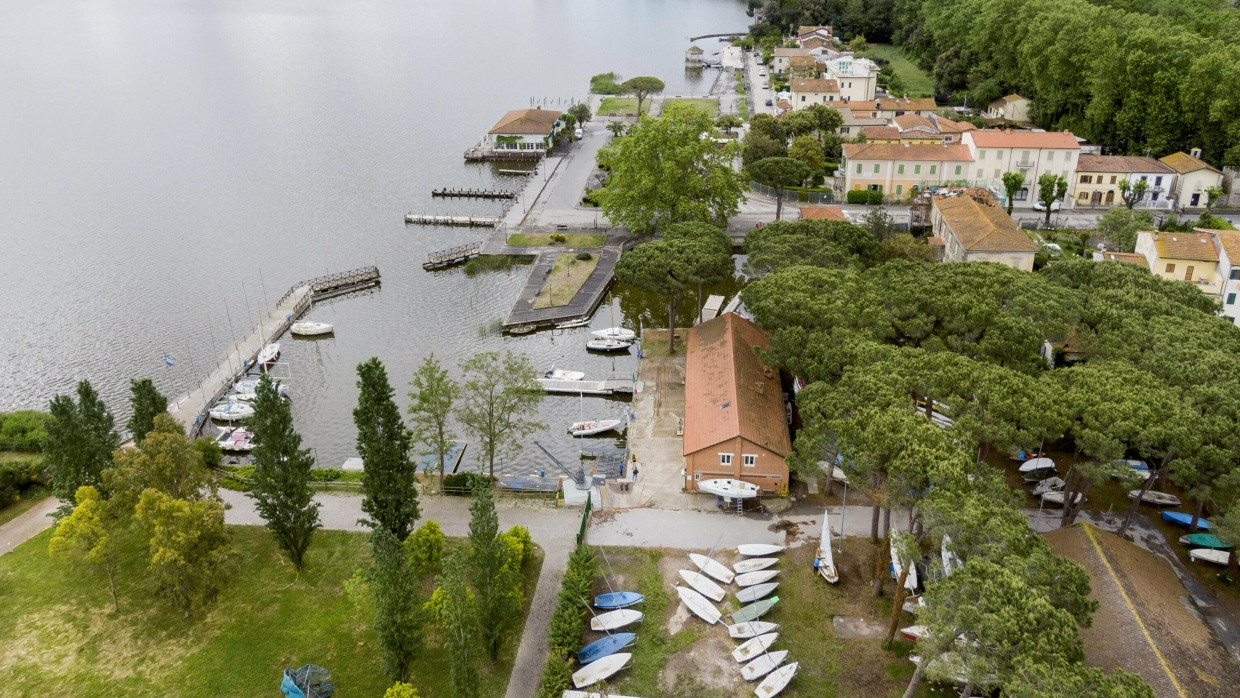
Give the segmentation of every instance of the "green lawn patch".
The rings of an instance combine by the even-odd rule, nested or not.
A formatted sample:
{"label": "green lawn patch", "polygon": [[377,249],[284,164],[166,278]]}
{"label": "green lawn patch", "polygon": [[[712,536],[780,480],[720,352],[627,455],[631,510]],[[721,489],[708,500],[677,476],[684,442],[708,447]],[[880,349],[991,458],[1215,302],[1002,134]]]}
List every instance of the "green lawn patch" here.
{"label": "green lawn patch", "polygon": [[[515,233],[508,236],[507,241],[508,246],[525,247],[560,246],[582,248],[599,248],[605,245],[606,239],[606,234],[586,233]],[[563,242],[551,239],[551,235],[561,235],[565,238]]]}
{"label": "green lawn patch", "polygon": [[0,525],[7,523],[33,508],[46,498],[51,496],[51,491],[44,486],[36,485],[23,492],[20,499],[6,507],[0,508]]}
{"label": "green lawn patch", "polygon": [[[598,116],[636,116],[637,104],[637,99],[634,97],[608,97],[603,99],[598,112]],[[650,105],[650,99],[646,99],[643,103],[642,110],[643,115],[647,113]]]}
{"label": "green lawn patch", "polygon": [[[45,531],[0,559],[0,645],[7,649],[0,657],[0,680],[8,693],[19,695],[116,695],[259,696],[276,694],[283,668],[315,663],[331,669],[339,695],[380,696],[392,682],[380,672],[380,657],[375,637],[344,588],[344,582],[370,560],[366,534],[336,531],[318,531],[307,555],[307,569],[298,574],[282,557],[264,527],[229,526],[242,562],[239,570],[214,603],[187,619],[153,596],[144,574],[146,553],[136,535],[127,540],[117,583],[121,612],[113,613],[105,579],[66,561],[48,558],[47,547],[52,532]],[[426,648],[415,665],[412,682],[424,696],[451,695],[446,659],[438,638],[428,631]],[[481,696],[502,696],[510,674],[520,633],[520,625],[495,664],[483,658]],[[526,572],[526,613],[541,566],[541,550]],[[449,546],[464,546],[464,539],[449,539]]]}
{"label": "green lawn patch", "polygon": [[718,98],[667,98],[664,104],[665,108],[669,103],[681,103],[690,105],[705,112],[713,118],[718,114],[719,108]]}
{"label": "green lawn patch", "polygon": [[586,260],[577,259],[576,253],[561,253],[558,258],[534,304],[534,309],[568,305],[597,266],[599,258],[598,254],[590,254],[590,259]]}
{"label": "green lawn patch", "polygon": [[864,55],[871,58],[881,58],[889,61],[894,73],[900,78],[910,97],[927,96],[932,96],[934,92],[934,81],[933,76],[923,70],[910,59],[901,47],[885,44],[872,44]]}

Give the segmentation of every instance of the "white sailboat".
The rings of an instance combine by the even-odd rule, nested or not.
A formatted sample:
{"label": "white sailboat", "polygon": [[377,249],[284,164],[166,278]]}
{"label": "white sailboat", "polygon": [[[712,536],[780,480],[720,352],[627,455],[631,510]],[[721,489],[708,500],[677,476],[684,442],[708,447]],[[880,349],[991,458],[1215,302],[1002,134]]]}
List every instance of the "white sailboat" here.
{"label": "white sailboat", "polygon": [[708,577],[700,573],[681,569],[678,574],[681,578],[695,590],[704,596],[716,602],[722,601],[725,595],[724,590],[716,584]]}
{"label": "white sailboat", "polygon": [[839,581],[838,571],[834,564],[831,546],[831,534],[829,509],[824,511],[822,530],[820,538],[820,544],[815,559],[815,567],[820,575],[830,583],[834,584]]}
{"label": "white sailboat", "polygon": [[[1046,503],[1063,506],[1066,498],[1064,491],[1050,491],[1041,495],[1041,500]],[[1074,499],[1074,503],[1079,504],[1084,500],[1084,493],[1076,492]]]}
{"label": "white sailboat", "polygon": [[254,408],[243,402],[222,402],[217,404],[208,410],[209,416],[215,420],[228,422],[242,420],[251,417],[255,414]]}
{"label": "white sailboat", "polygon": [[738,601],[744,604],[752,603],[769,595],[775,591],[779,586],[779,582],[767,582],[746,587],[737,592],[736,597]]}
{"label": "white sailboat", "polygon": [[758,485],[732,478],[719,478],[700,481],[698,485],[698,490],[707,493],[731,499],[744,499],[756,497],[760,490]]}
{"label": "white sailboat", "polygon": [[618,629],[642,620],[644,616],[642,612],[631,609],[621,609],[596,615],[591,618],[591,630],[602,632]]}
{"label": "white sailboat", "polygon": [[778,639],[778,633],[773,632],[758,636],[747,641],[736,648],[732,653],[733,658],[739,663],[743,664],[763,653],[767,649]]}
{"label": "white sailboat", "polygon": [[611,327],[606,329],[596,330],[590,333],[592,336],[599,339],[607,339],[631,343],[636,340],[636,333],[632,330],[620,327]]}
{"label": "white sailboat", "polygon": [[1174,495],[1162,492],[1150,490],[1143,493],[1139,490],[1132,490],[1127,493],[1128,498],[1136,500],[1140,498],[1142,503],[1157,506],[1180,506],[1181,500]]}
{"label": "white sailboat", "polygon": [[774,544],[743,544],[737,546],[737,553],[746,557],[765,557],[783,552],[786,547]]}
{"label": "white sailboat", "polygon": [[779,570],[765,570],[737,575],[734,580],[737,585],[741,587],[749,587],[769,581],[779,574]]}
{"label": "white sailboat", "polygon": [[329,323],[309,321],[301,321],[290,325],[290,333],[297,336],[318,336],[332,333],[335,327]]}
{"label": "white sailboat", "polygon": [[[904,564],[899,558],[896,547],[896,536],[901,534],[898,532],[893,532],[890,537],[890,549],[893,578],[898,579],[903,569]],[[918,584],[917,568],[915,564],[911,564],[906,577],[904,587],[911,593],[915,592]]]}
{"label": "white sailboat", "polygon": [[1230,559],[1230,555],[1229,551],[1204,548],[1189,550],[1190,559],[1196,561],[1204,561],[1223,566],[1228,566]]}
{"label": "white sailboat", "polygon": [[790,682],[795,677],[800,664],[795,662],[776,669],[765,678],[754,691],[755,695],[759,698],[772,698],[780,693]]}
{"label": "white sailboat", "polygon": [[590,420],[573,423],[568,429],[569,433],[573,436],[585,436],[596,435],[607,431],[616,430],[623,424],[624,419],[608,419],[604,420]]}
{"label": "white sailboat", "polygon": [[586,342],[586,348],[592,351],[607,352],[611,353],[618,352],[627,352],[632,343],[613,339],[599,338],[594,338]]}
{"label": "white sailboat", "polygon": [[275,361],[280,356],[280,345],[274,342],[265,345],[258,354],[255,364],[259,366],[263,366]]}
{"label": "white sailboat", "polygon": [[584,379],[586,373],[579,371],[573,371],[560,369],[553,367],[544,373],[545,378],[553,380],[560,380],[579,381]]}
{"label": "white sailboat", "polygon": [[627,666],[632,657],[632,653],[617,653],[598,659],[571,675],[575,688],[584,688],[606,679],[613,675]]}
{"label": "white sailboat", "polygon": [[250,452],[254,447],[252,440],[255,434],[241,427],[231,428],[219,427],[220,434],[215,441],[221,450],[227,452]]}
{"label": "white sailboat", "polygon": [[744,666],[741,671],[743,678],[748,681],[752,681],[762,677],[769,673],[779,666],[786,658],[788,654],[788,650],[781,650],[776,652],[766,653],[754,659]]}
{"label": "white sailboat", "polygon": [[763,570],[778,563],[778,558],[750,558],[733,563],[732,568],[737,574],[741,574]]}
{"label": "white sailboat", "polygon": [[1062,490],[1066,485],[1065,480],[1054,476],[1040,481],[1032,492],[1033,496],[1038,497],[1048,492]]}
{"label": "white sailboat", "polygon": [[727,567],[707,556],[696,553],[690,553],[689,556],[691,562],[703,572],[717,580],[726,584],[732,582],[736,575]]}
{"label": "white sailboat", "polygon": [[1047,470],[1054,471],[1056,466],[1053,460],[1043,457],[1027,460],[1019,466],[1018,471],[1022,473],[1028,473],[1041,470]]}
{"label": "white sailboat", "polygon": [[748,621],[727,626],[730,637],[738,639],[746,639],[756,637],[760,635],[774,631],[780,627],[778,623],[763,621]]}
{"label": "white sailboat", "polygon": [[695,590],[684,587],[676,586],[676,590],[681,600],[691,612],[709,624],[714,624],[720,621],[721,615],[718,609],[703,596]]}
{"label": "white sailboat", "polygon": [[[254,399],[257,395],[257,388],[260,378],[246,378],[236,382],[233,387],[231,395],[246,401]],[[287,397],[288,386],[281,381],[275,379],[276,391],[280,396]]]}

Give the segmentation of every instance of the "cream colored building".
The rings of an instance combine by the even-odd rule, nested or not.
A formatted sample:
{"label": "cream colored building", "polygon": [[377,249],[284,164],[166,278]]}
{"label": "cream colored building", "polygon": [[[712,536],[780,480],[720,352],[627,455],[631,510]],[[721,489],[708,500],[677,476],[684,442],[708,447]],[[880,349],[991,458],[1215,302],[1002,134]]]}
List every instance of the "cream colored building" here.
{"label": "cream colored building", "polygon": [[840,97],[836,99],[852,100],[875,100],[879,68],[875,62],[865,58],[859,58],[848,55],[826,61],[824,65],[824,76],[835,80],[838,84]]}
{"label": "cream colored building", "polygon": [[1172,191],[1177,206],[1187,208],[1205,207],[1207,200],[1206,189],[1222,185],[1223,177],[1221,172],[1200,159],[1200,149],[1193,148],[1190,155],[1180,152],[1160,158],[1161,162],[1175,171],[1176,175]]}
{"label": "cream colored building", "polygon": [[1012,94],[990,102],[984,116],[989,119],[1001,119],[1014,122],[1030,122],[1029,116],[1030,100],[1017,94]]}
{"label": "cream colored building", "polygon": [[795,78],[790,82],[791,102],[793,110],[805,109],[815,104],[830,104],[840,100],[838,84],[836,80],[819,78],[815,79],[801,78]]}
{"label": "cream colored building", "polygon": [[1171,280],[1181,280],[1193,283],[1206,295],[1219,298],[1222,292],[1223,280],[1219,273],[1219,255],[1213,239],[1208,233],[1200,232],[1185,233],[1175,232],[1139,232],[1134,251],[1146,258],[1148,267],[1153,274]]}
{"label": "cream colored building", "polygon": [[962,134],[962,141],[968,148],[973,157],[972,171],[969,177],[975,186],[995,187],[1003,192],[1002,175],[1007,172],[1019,172],[1024,175],[1024,184],[1014,197],[1016,205],[1030,206],[1038,201],[1039,188],[1038,180],[1042,174],[1049,173],[1065,177],[1069,194],[1081,146],[1071,132],[1012,131],[987,129],[967,131]]}
{"label": "cream colored building", "polygon": [[789,67],[789,59],[795,56],[803,56],[807,57],[811,56],[810,49],[802,48],[781,48],[774,49],[771,65],[772,71],[776,73],[783,73],[787,71]]}
{"label": "cream colored building", "polygon": [[1221,314],[1237,325],[1240,325],[1240,231],[1195,228],[1194,232],[1209,235],[1214,243],[1219,256],[1218,271],[1223,284],[1220,294],[1222,305]]}
{"label": "cream colored building", "polygon": [[931,224],[933,235],[943,242],[943,262],[964,262],[985,261],[999,263],[1024,271],[1032,271],[1037,247],[987,191],[979,189],[953,190],[952,195],[931,197]]}
{"label": "cream colored building", "polygon": [[1170,193],[1175,171],[1157,159],[1141,156],[1110,156],[1081,154],[1078,159],[1069,195],[1078,207],[1108,207],[1125,205],[1119,182],[1125,181],[1134,186],[1140,181],[1145,180],[1147,188],[1137,206],[1143,208],[1167,208],[1172,200]]}
{"label": "cream colored building", "polygon": [[896,98],[884,97],[871,100],[851,100],[841,103],[840,108],[848,108],[856,118],[882,118],[885,122],[906,114],[916,114],[927,117],[937,112],[937,105],[933,98]]}
{"label": "cream colored building", "polygon": [[860,144],[844,144],[841,168],[845,176],[844,191],[867,190],[881,191],[888,195],[905,196],[915,186],[920,189],[966,178],[972,159],[966,146],[959,144],[887,144],[864,143]]}

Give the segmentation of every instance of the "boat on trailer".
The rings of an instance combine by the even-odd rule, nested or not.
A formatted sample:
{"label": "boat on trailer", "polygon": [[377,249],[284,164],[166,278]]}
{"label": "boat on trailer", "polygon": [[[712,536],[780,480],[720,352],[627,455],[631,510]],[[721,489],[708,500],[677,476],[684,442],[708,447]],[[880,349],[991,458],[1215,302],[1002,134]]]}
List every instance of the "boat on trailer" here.
{"label": "boat on trailer", "polygon": [[737,479],[729,478],[718,478],[714,479],[703,480],[698,483],[698,490],[704,492],[729,499],[744,499],[756,497],[760,490],[758,485]]}

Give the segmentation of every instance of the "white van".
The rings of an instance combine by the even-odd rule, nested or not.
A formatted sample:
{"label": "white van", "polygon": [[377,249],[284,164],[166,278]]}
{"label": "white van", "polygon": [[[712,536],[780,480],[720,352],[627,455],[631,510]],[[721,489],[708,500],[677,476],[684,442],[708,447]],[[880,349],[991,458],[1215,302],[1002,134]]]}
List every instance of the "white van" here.
{"label": "white van", "polygon": [[583,128],[577,127],[574,132],[574,138],[578,140],[583,139]]}

